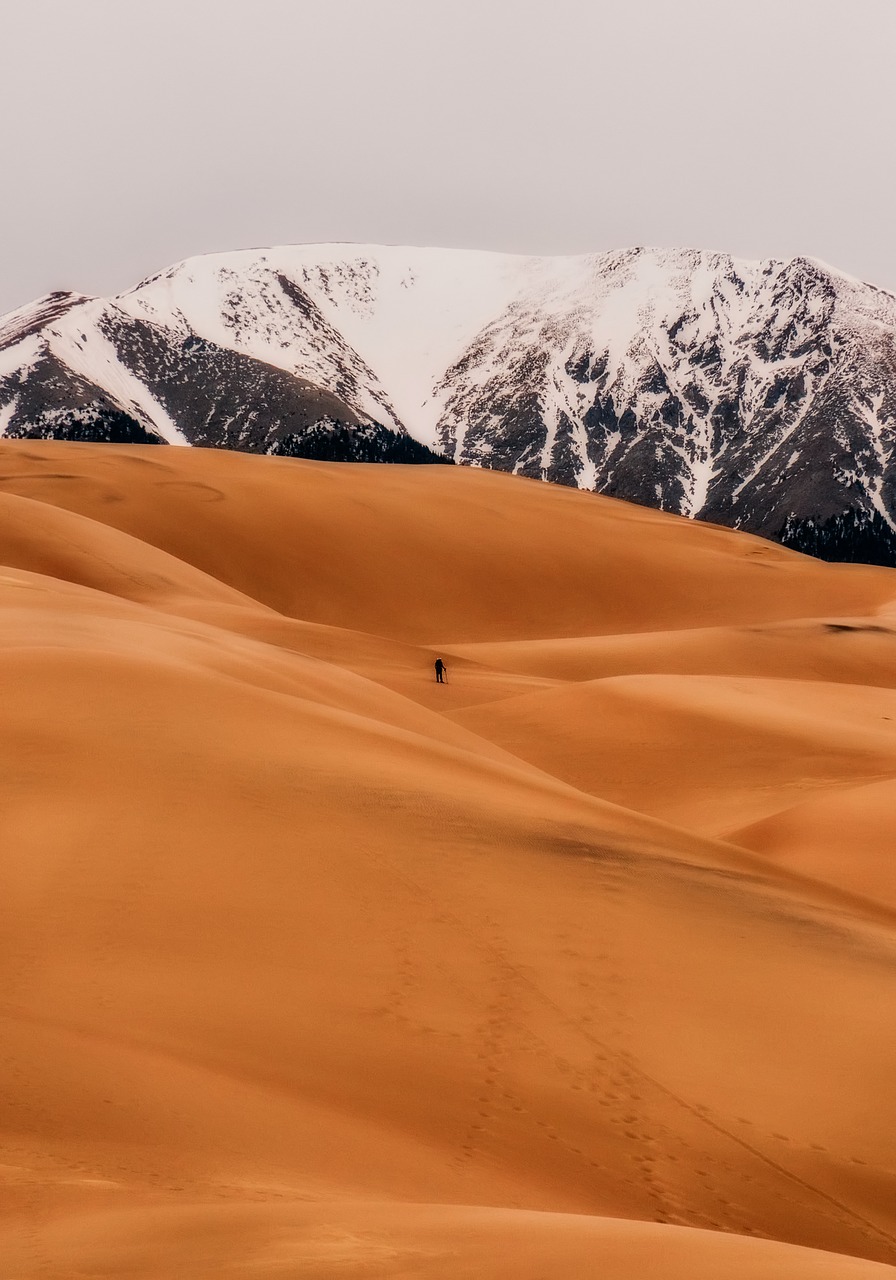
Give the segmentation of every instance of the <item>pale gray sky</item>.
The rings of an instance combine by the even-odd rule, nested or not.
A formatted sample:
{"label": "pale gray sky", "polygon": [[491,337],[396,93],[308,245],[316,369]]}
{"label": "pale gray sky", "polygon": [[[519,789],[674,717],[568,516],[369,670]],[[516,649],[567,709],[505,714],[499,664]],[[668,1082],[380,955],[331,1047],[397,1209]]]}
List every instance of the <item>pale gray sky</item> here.
{"label": "pale gray sky", "polygon": [[0,0],[3,194],[0,203],[0,312],[56,287],[109,294],[187,255],[246,246],[331,239],[570,253],[641,244],[713,247],[749,257],[810,254],[887,288],[896,288],[894,127],[896,123],[896,0]]}

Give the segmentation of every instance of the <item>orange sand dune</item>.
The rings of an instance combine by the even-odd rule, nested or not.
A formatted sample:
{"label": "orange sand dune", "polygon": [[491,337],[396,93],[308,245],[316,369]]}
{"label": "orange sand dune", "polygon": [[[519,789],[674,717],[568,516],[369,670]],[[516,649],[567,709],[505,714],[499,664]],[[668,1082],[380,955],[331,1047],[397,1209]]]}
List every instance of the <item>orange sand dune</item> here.
{"label": "orange sand dune", "polygon": [[[727,627],[833,615],[867,617],[896,599],[896,574],[818,564],[752,539],[510,477],[444,468],[323,466],[200,451],[4,443],[0,506],[0,1021],[0,1271],[13,1277],[412,1276],[795,1277],[896,1276],[895,916],[869,876],[838,875],[743,833],[743,848],[700,833],[754,821],[759,792],[793,815],[796,794],[835,795],[892,767],[894,692],[863,687],[857,652],[851,682],[818,680],[813,653],[783,679],[660,677],[637,670],[638,636],[709,620]],[[566,671],[505,668],[484,644],[612,632],[615,645],[633,631],[631,674],[579,684]],[[449,686],[435,685],[431,662],[449,640],[476,646],[449,664]],[[589,777],[608,776],[616,746],[615,793],[590,794]]]}
{"label": "orange sand dune", "polygon": [[486,643],[451,647],[452,654],[531,677],[581,681],[633,674],[718,675],[821,680],[888,687],[896,687],[896,628],[887,619],[835,618],[801,620],[778,623],[760,623],[747,627],[689,628],[684,630],[532,641]]}
{"label": "orange sand dune", "polygon": [[462,710],[453,719],[525,759],[587,792],[699,832],[714,836],[779,811],[829,786],[896,775],[896,694],[894,690],[811,681],[643,675],[559,685],[553,689]]}
{"label": "orange sand dune", "polygon": [[755,538],[603,498],[483,470],[353,466],[350,481],[342,465],[259,458],[248,465],[242,455],[220,451],[1,442],[0,493],[17,494],[75,512],[130,534],[292,617],[419,643],[535,639],[850,614],[865,615],[896,600],[893,577],[887,570],[824,565]]}
{"label": "orange sand dune", "polygon": [[60,508],[0,490],[0,543],[3,565],[27,569],[100,590],[131,600],[159,603],[181,601],[206,605],[213,603],[235,607],[257,604],[190,565],[93,519],[82,517]]}
{"label": "orange sand dune", "polygon": [[470,1207],[362,1203],[283,1207],[257,1204],[176,1208],[149,1212],[116,1212],[54,1223],[42,1236],[49,1266],[67,1266],[83,1280],[104,1280],[111,1275],[153,1280],[161,1274],[204,1280],[251,1275],[322,1278],[349,1275],[378,1280],[407,1275],[425,1280],[451,1280],[455,1277],[512,1276],[517,1280],[561,1276],[566,1280],[628,1280],[631,1275],[679,1280],[857,1280],[888,1280],[892,1267],[778,1243],[688,1229],[589,1217]]}
{"label": "orange sand dune", "polygon": [[896,782],[895,778],[821,794],[732,834],[730,838],[739,844],[758,851],[777,863],[896,908],[896,843],[893,830],[894,803],[896,799]]}

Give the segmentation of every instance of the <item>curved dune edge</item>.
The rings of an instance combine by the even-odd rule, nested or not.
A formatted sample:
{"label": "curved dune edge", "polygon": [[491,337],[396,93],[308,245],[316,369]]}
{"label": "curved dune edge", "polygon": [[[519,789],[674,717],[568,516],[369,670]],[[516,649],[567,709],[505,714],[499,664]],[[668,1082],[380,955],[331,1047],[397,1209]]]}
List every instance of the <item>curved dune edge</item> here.
{"label": "curved dune edge", "polygon": [[90,517],[4,491],[0,495],[0,562],[5,566],[27,570],[138,602],[162,602],[192,600],[258,608],[258,603],[176,557]]}
{"label": "curved dune edge", "polygon": [[523,675],[577,681],[632,675],[724,676],[819,680],[885,687],[896,685],[896,631],[892,617],[884,612],[874,617],[839,617],[835,615],[728,627],[691,626],[678,630],[451,646],[451,653]]}
{"label": "curved dune edge", "polygon": [[453,712],[452,719],[586,792],[705,836],[738,840],[728,832],[782,811],[815,792],[849,783],[856,785],[896,773],[896,690],[826,681],[713,676],[647,674],[571,683]]}
{"label": "curved dune edge", "polygon": [[734,843],[762,854],[777,865],[824,881],[892,908],[896,907],[896,854],[893,836],[893,816],[896,799],[896,776],[854,788],[847,785],[832,794],[823,794],[749,826],[730,833],[728,838]]}
{"label": "curved dune edge", "polygon": [[38,1273],[8,1245],[6,1254],[21,1280],[64,1266],[83,1280],[127,1275],[135,1280],[167,1280],[174,1275],[200,1280],[252,1275],[369,1280],[408,1276],[425,1280],[450,1280],[474,1276],[483,1280],[540,1280],[547,1275],[572,1280],[729,1280],[886,1280],[896,1274],[890,1266],[775,1242],[684,1228],[593,1217],[459,1206],[338,1202],[318,1205],[184,1206],[100,1213],[64,1218],[48,1227],[41,1240],[45,1262]]}

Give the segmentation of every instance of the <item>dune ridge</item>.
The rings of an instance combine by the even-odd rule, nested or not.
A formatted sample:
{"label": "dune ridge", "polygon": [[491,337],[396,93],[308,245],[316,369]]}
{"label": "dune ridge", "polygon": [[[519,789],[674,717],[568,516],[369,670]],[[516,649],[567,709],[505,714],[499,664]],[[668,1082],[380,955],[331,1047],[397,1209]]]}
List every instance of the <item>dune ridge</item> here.
{"label": "dune ridge", "polygon": [[[896,1274],[895,911],[887,818],[896,775],[896,696],[889,666],[896,573],[815,562],[757,539],[498,474],[448,468],[341,466],[197,451],[5,441],[0,448],[0,785],[3,859],[0,1262],[13,1277],[322,1276],[592,1276],[870,1277]],[[434,683],[434,656],[448,660],[448,685]]]}

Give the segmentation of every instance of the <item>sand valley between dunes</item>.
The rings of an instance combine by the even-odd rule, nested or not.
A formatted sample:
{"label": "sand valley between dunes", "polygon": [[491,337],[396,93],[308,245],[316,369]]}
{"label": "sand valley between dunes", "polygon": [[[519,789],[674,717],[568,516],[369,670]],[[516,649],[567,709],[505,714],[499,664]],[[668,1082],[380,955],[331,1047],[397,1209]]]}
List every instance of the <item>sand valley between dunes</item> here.
{"label": "sand valley between dunes", "polygon": [[[0,1119],[0,1275],[6,1280],[208,1280],[215,1277],[585,1280],[870,1280],[896,1277],[896,570],[822,564],[747,535],[508,475],[459,468],[331,465],[176,448],[5,441],[0,448]],[[448,684],[434,682],[435,657],[448,663]]]}

